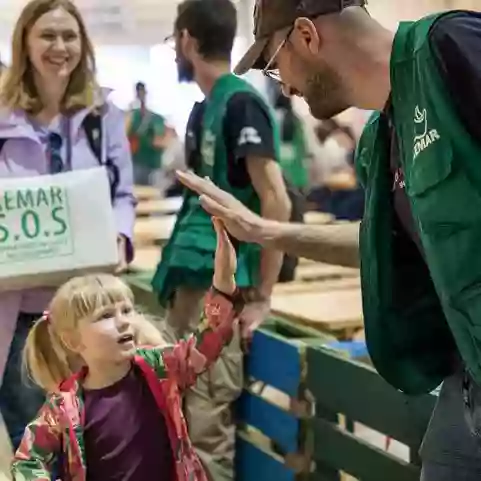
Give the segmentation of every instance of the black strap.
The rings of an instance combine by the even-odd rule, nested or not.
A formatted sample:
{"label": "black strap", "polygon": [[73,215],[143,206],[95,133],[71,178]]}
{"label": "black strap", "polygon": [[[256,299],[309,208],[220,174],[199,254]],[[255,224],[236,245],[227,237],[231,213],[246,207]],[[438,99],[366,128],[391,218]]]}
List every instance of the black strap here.
{"label": "black strap", "polygon": [[112,202],[115,197],[120,180],[120,175],[118,167],[110,158],[106,159],[105,164],[102,164],[102,150],[103,140],[102,117],[100,113],[94,112],[90,112],[85,118],[83,122],[83,127],[90,147],[100,165],[105,165],[109,177],[111,194],[111,198]]}
{"label": "black strap", "polygon": [[102,128],[101,115],[91,112],[85,118],[82,124],[90,147],[92,151],[97,159],[100,165],[102,165]]}

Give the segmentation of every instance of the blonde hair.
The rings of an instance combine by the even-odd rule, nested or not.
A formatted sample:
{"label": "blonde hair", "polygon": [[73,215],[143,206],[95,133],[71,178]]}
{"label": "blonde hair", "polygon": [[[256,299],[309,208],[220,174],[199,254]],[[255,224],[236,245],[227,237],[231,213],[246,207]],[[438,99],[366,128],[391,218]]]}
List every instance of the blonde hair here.
{"label": "blonde hair", "polygon": [[44,108],[34,82],[33,69],[28,53],[27,40],[29,32],[35,23],[43,14],[61,7],[75,18],[79,26],[82,48],[79,64],[72,73],[62,104],[62,112],[71,113],[94,105],[98,88],[95,78],[95,58],[93,44],[88,36],[86,28],[79,10],[71,0],[32,0],[24,7],[15,26],[12,39],[12,58],[11,65],[2,76],[0,91],[0,102],[2,106],[12,110],[20,109],[33,114],[39,113]]}
{"label": "blonde hair", "polygon": [[[61,382],[71,376],[82,367],[83,361],[78,355],[70,351],[63,339],[64,333],[76,331],[80,320],[92,317],[101,310],[112,305],[127,301],[133,304],[133,295],[131,290],[120,278],[106,274],[98,274],[73,278],[58,289],[50,304],[48,313],[38,320],[29,332],[23,355],[23,361],[24,367],[30,378],[39,386],[46,391],[55,391]],[[133,326],[137,345],[144,344],[154,346],[165,344],[159,331],[143,316],[137,312],[133,317]]]}

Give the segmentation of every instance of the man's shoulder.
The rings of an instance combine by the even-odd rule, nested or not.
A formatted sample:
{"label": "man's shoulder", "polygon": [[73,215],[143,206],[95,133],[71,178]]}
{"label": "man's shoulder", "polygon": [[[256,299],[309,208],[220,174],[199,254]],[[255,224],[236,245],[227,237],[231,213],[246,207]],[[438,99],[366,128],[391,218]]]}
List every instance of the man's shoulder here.
{"label": "man's shoulder", "polygon": [[481,12],[465,11],[453,11],[439,16],[434,23],[429,33],[430,40],[439,41],[446,40],[446,36],[456,40],[466,38],[475,38],[479,39],[481,36]]}
{"label": "man's shoulder", "polygon": [[462,10],[458,10],[444,13],[439,15],[434,23],[432,31],[437,28],[445,26],[451,26],[456,27],[468,25],[471,25],[478,28],[481,24],[481,12]]}
{"label": "man's shoulder", "polygon": [[251,107],[258,108],[263,110],[267,110],[267,104],[265,100],[261,97],[261,94],[256,92],[252,90],[247,90],[245,91],[240,91],[233,93],[227,102],[227,109],[230,110],[232,109],[235,110],[242,108]]}

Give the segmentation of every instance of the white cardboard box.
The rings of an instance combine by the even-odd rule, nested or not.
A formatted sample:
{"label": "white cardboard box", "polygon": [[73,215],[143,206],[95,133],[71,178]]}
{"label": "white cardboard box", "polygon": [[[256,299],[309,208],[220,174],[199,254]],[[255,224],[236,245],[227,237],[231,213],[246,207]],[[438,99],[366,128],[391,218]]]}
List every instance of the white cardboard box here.
{"label": "white cardboard box", "polygon": [[90,169],[78,170],[51,176],[47,175],[24,178],[0,178],[0,291],[20,289],[41,286],[57,286],[73,276],[89,272],[104,271],[112,271],[118,262],[117,234],[110,197],[110,188],[107,174],[104,166]]}

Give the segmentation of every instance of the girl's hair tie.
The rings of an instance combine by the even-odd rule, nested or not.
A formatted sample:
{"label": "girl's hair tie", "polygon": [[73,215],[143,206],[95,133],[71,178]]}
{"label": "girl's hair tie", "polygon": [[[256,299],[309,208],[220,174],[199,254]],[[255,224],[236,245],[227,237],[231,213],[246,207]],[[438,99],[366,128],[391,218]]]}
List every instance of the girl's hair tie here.
{"label": "girl's hair tie", "polygon": [[42,315],[41,320],[46,321],[48,324],[50,321],[50,312],[47,310],[45,310]]}

